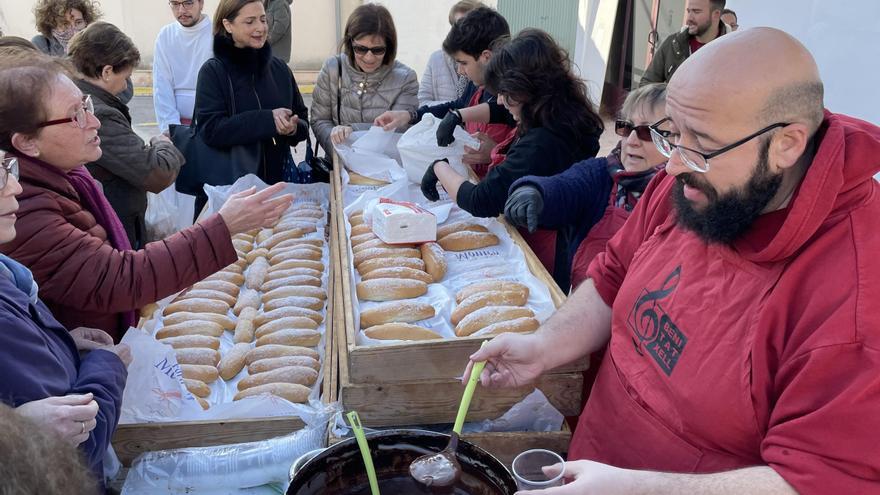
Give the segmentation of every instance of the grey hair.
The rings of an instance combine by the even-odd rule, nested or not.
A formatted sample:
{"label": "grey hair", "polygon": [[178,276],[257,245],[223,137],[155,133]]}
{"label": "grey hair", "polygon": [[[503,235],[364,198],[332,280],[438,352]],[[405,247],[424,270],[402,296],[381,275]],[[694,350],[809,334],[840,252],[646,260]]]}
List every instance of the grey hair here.
{"label": "grey hair", "polygon": [[625,117],[632,118],[637,109],[643,108],[649,111],[656,109],[660,105],[665,105],[666,95],[666,83],[653,83],[641,87],[629,93],[626,98],[620,111],[620,116]]}

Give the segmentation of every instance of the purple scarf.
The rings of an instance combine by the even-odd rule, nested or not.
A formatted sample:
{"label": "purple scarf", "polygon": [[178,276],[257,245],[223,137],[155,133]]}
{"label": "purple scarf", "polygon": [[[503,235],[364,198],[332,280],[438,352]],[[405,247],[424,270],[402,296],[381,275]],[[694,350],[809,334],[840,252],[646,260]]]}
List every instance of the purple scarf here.
{"label": "purple scarf", "polygon": [[[84,208],[94,216],[98,224],[102,226],[107,233],[109,242],[113,248],[122,251],[132,250],[131,244],[120,220],[103,193],[101,188],[85,166],[80,166],[66,173],[47,163],[32,157],[25,158],[52,172],[65,177],[77,193]],[[135,324],[136,320],[135,311],[121,312],[122,333]]]}

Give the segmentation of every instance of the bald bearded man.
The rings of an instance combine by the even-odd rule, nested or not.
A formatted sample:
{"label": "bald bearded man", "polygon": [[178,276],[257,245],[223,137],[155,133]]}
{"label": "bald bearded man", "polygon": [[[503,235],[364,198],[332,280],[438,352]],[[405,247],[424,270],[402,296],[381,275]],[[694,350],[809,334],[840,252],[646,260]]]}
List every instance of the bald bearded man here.
{"label": "bald bearded man", "polygon": [[609,345],[571,444],[565,470],[569,485],[532,492],[550,495],[697,493],[704,494],[877,493],[880,476],[880,251],[880,185],[871,177],[880,170],[880,127],[823,110],[823,89],[814,60],[801,44],[780,30],[757,28],[727,35],[708,45],[684,63],[669,84],[665,119],[652,126],[654,142],[670,159],[646,191],[628,222],[590,267],[589,278],[534,335],[499,335],[471,359],[489,361],[481,379],[486,387],[529,384],[542,373]]}

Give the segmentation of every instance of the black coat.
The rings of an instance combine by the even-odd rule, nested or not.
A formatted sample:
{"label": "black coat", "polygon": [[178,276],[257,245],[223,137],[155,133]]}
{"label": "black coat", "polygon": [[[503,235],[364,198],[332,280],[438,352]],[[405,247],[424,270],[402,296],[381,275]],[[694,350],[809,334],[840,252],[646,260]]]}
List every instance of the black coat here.
{"label": "black coat", "polygon": [[[292,73],[288,66],[278,58],[273,57],[268,42],[261,49],[237,48],[229,37],[217,34],[214,39],[214,57],[205,62],[200,70],[197,83],[194,114],[201,135],[206,144],[218,148],[226,148],[236,145],[260,146],[262,159],[256,175],[269,184],[281,181],[283,165],[290,156],[289,146],[293,146],[306,139],[308,132],[308,119],[307,110]],[[300,118],[296,132],[288,137],[277,134],[272,110],[278,108],[289,108]],[[229,88],[231,79],[236,115],[231,115]],[[230,177],[229,184],[239,177]]]}

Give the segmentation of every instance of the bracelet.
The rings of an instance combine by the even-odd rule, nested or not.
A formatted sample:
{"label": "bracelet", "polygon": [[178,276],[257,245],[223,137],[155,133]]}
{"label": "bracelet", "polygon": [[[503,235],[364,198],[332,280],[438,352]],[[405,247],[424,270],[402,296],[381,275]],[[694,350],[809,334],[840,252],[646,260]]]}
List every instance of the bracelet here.
{"label": "bracelet", "polygon": [[409,122],[411,125],[417,123],[418,119],[418,112],[415,110],[409,110],[410,120]]}

